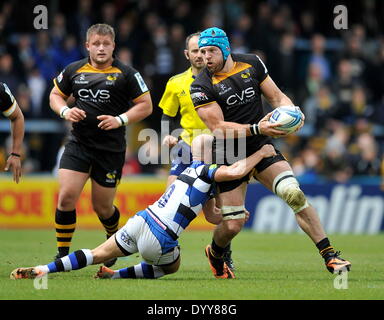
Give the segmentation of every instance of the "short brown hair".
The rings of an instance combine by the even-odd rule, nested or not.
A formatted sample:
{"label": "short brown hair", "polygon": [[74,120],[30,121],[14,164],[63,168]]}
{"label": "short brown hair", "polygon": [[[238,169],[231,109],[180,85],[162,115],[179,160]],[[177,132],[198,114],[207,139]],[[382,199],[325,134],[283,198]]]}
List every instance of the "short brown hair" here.
{"label": "short brown hair", "polygon": [[199,37],[200,35],[200,31],[199,31],[195,33],[193,33],[191,34],[186,37],[185,46],[186,44],[186,50],[190,49],[189,48],[189,42],[191,38],[195,36]]}
{"label": "short brown hair", "polygon": [[95,24],[88,28],[86,36],[86,41],[89,41],[90,37],[92,34],[105,35],[110,35],[113,41],[115,40],[115,34],[114,30],[110,25],[106,24]]}

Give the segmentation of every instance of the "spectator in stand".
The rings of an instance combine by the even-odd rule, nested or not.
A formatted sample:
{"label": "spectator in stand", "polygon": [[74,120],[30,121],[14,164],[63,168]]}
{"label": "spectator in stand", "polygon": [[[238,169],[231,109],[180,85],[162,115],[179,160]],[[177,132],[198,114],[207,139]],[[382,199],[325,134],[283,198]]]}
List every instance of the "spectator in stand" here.
{"label": "spectator in stand", "polygon": [[74,61],[80,60],[83,56],[78,46],[77,41],[75,36],[70,34],[66,36],[61,44],[53,49],[54,61],[57,69],[62,70],[66,66]]}
{"label": "spectator in stand", "polygon": [[324,85],[324,81],[323,81],[320,67],[316,64],[309,64],[308,67],[306,79],[305,81],[298,90],[297,97],[298,95],[298,105],[303,105],[304,101],[310,97],[315,96],[319,89]]}
{"label": "spectator in stand", "polygon": [[172,55],[173,65],[173,73],[180,73],[184,71],[188,66],[188,64],[183,53],[185,46],[185,34],[183,26],[180,24],[173,24],[170,28],[170,39],[173,39],[170,42],[170,47]]}
{"label": "spectator in stand", "polygon": [[114,29],[116,26],[116,8],[115,4],[110,2],[106,2],[101,8],[101,19],[100,19],[102,22],[112,26]]}
{"label": "spectator in stand", "polygon": [[297,68],[297,60],[294,45],[295,47],[295,35],[292,33],[284,33],[280,40],[280,44],[276,53],[276,59],[270,63],[271,72],[274,76],[276,83],[290,96],[292,96],[297,86],[296,72]]}
{"label": "spectator in stand", "polygon": [[22,72],[26,73],[33,68],[34,63],[34,59],[31,44],[31,39],[30,35],[26,34],[21,34],[19,37],[16,50],[17,52],[16,58],[19,64],[20,64],[20,68]]}
{"label": "spectator in stand", "polygon": [[350,106],[352,101],[353,89],[360,82],[353,76],[352,69],[352,65],[350,61],[346,59],[343,59],[339,61],[337,68],[337,76],[333,80],[331,86],[332,86],[332,90],[336,97],[337,103],[337,108],[332,116],[337,119],[341,119],[346,113]]}
{"label": "spectator in stand", "polygon": [[126,47],[135,52],[138,48],[139,44],[139,40],[138,33],[136,29],[134,24],[136,20],[136,17],[132,15],[125,15],[119,20],[116,37],[116,43],[119,48]]}
{"label": "spectator in stand", "polygon": [[56,13],[53,18],[53,22],[51,28],[50,26],[49,33],[50,35],[53,48],[60,48],[62,43],[63,42],[65,38],[67,33],[66,26],[66,19],[63,13]]}
{"label": "spectator in stand", "polygon": [[27,74],[27,83],[30,93],[31,111],[31,115],[35,118],[42,118],[45,116],[42,114],[43,106],[43,96],[47,89],[47,85],[38,68],[34,68]]}
{"label": "spectator in stand", "polygon": [[50,36],[48,31],[40,31],[36,36],[36,42],[33,47],[33,54],[36,65],[43,77],[47,83],[51,83],[52,78],[54,78],[57,74],[58,69],[54,59],[54,48],[53,48],[50,40]]}
{"label": "spectator in stand", "polygon": [[374,138],[370,133],[366,132],[361,134],[357,138],[356,145],[357,149],[355,153],[351,158],[351,162],[353,170],[353,175],[374,176],[380,176],[381,164],[379,153],[378,146]]}
{"label": "spectator in stand", "polygon": [[307,147],[301,151],[299,156],[293,158],[292,163],[292,167],[293,171],[300,181],[304,183],[314,183],[318,182],[320,178],[318,173],[320,162],[320,157],[318,151],[311,147]]}
{"label": "spectator in stand", "polygon": [[353,171],[350,164],[346,146],[348,145],[349,135],[348,128],[343,125],[344,124],[334,122],[334,132],[327,140],[323,155],[323,161],[321,173],[326,176],[330,180],[339,183],[345,183],[352,175]]}
{"label": "spectator in stand", "polygon": [[119,49],[118,50],[116,55],[119,60],[125,64],[129,66],[132,66],[132,54],[131,50],[126,47],[122,47]]}
{"label": "spectator in stand", "polygon": [[312,12],[308,11],[303,11],[300,15],[299,29],[299,33],[300,37],[306,39],[310,39],[315,32],[315,27],[314,16]]}
{"label": "spectator in stand", "polygon": [[305,115],[305,124],[301,131],[307,131],[312,134],[314,134],[324,128],[327,121],[332,113],[335,106],[335,97],[331,92],[328,86],[322,85],[318,90],[313,93],[315,94],[310,96],[303,102],[303,111]]}
{"label": "spectator in stand", "polygon": [[7,83],[8,86],[11,91],[12,92],[16,92],[18,87],[21,82],[22,84],[22,79],[18,77],[13,65],[13,56],[8,53],[6,53],[0,56],[0,82]]}

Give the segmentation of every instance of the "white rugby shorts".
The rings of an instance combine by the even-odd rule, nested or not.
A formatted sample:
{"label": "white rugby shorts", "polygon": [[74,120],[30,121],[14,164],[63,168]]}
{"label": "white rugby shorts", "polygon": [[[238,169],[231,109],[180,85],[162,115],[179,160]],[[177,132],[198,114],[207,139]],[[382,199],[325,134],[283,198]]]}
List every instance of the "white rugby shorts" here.
{"label": "white rugby shorts", "polygon": [[152,219],[149,216],[145,210],[139,212],[134,216],[128,220],[126,224],[115,233],[115,239],[118,246],[124,254],[129,255],[138,252],[140,253],[146,263],[154,265],[166,265],[175,262],[179,256],[180,252],[178,241],[173,239]]}

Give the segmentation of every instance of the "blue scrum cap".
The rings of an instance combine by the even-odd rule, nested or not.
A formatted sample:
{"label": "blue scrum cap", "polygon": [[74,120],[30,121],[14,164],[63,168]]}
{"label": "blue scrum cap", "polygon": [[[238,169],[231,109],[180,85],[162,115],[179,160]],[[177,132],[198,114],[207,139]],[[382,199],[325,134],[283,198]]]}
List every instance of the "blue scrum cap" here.
{"label": "blue scrum cap", "polygon": [[198,44],[199,48],[201,48],[207,46],[215,46],[219,48],[222,52],[224,60],[225,61],[229,55],[230,53],[230,47],[228,38],[225,32],[219,28],[216,27],[212,27],[207,29],[200,33],[200,38],[199,36]]}

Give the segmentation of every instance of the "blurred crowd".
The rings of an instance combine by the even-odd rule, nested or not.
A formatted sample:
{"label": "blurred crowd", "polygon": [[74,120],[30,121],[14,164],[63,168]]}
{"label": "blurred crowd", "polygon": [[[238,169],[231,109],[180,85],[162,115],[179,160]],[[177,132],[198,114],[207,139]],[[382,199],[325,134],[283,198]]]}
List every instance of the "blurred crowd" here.
{"label": "blurred crowd", "polygon": [[[384,4],[380,0],[356,1],[348,7],[348,30],[336,30],[333,25],[335,2],[279,0],[262,1],[208,0],[201,2],[182,0],[127,0],[101,1],[83,0],[72,2],[57,0],[45,1],[49,11],[49,28],[45,30],[33,30],[33,7],[45,2],[10,0],[0,4],[0,81],[6,82],[14,94],[27,119],[44,119],[61,120],[49,109],[48,96],[52,86],[52,80],[66,65],[87,55],[84,46],[86,30],[92,24],[102,22],[112,25],[116,33],[116,56],[141,72],[150,89],[155,108],[153,113],[145,122],[144,126],[160,130],[161,110],[157,106],[169,77],[184,70],[189,66],[183,55],[186,35],[215,25],[226,30],[230,38],[232,53],[257,53],[264,61],[272,78],[278,85],[303,111],[306,117],[305,125],[299,133],[276,141],[278,146],[290,160],[296,174],[308,181],[325,179],[343,183],[356,176],[378,176],[383,172],[384,134],[384,28],[381,17],[384,13]],[[25,142],[26,172],[43,172],[52,170],[65,133],[61,132],[51,133],[27,132]],[[128,137],[129,145],[125,174],[167,172],[161,165],[142,166],[135,160],[138,145],[132,137]],[[2,132],[0,139],[3,154],[0,161],[5,158],[7,136]],[[266,111],[270,107],[265,103]]]}

